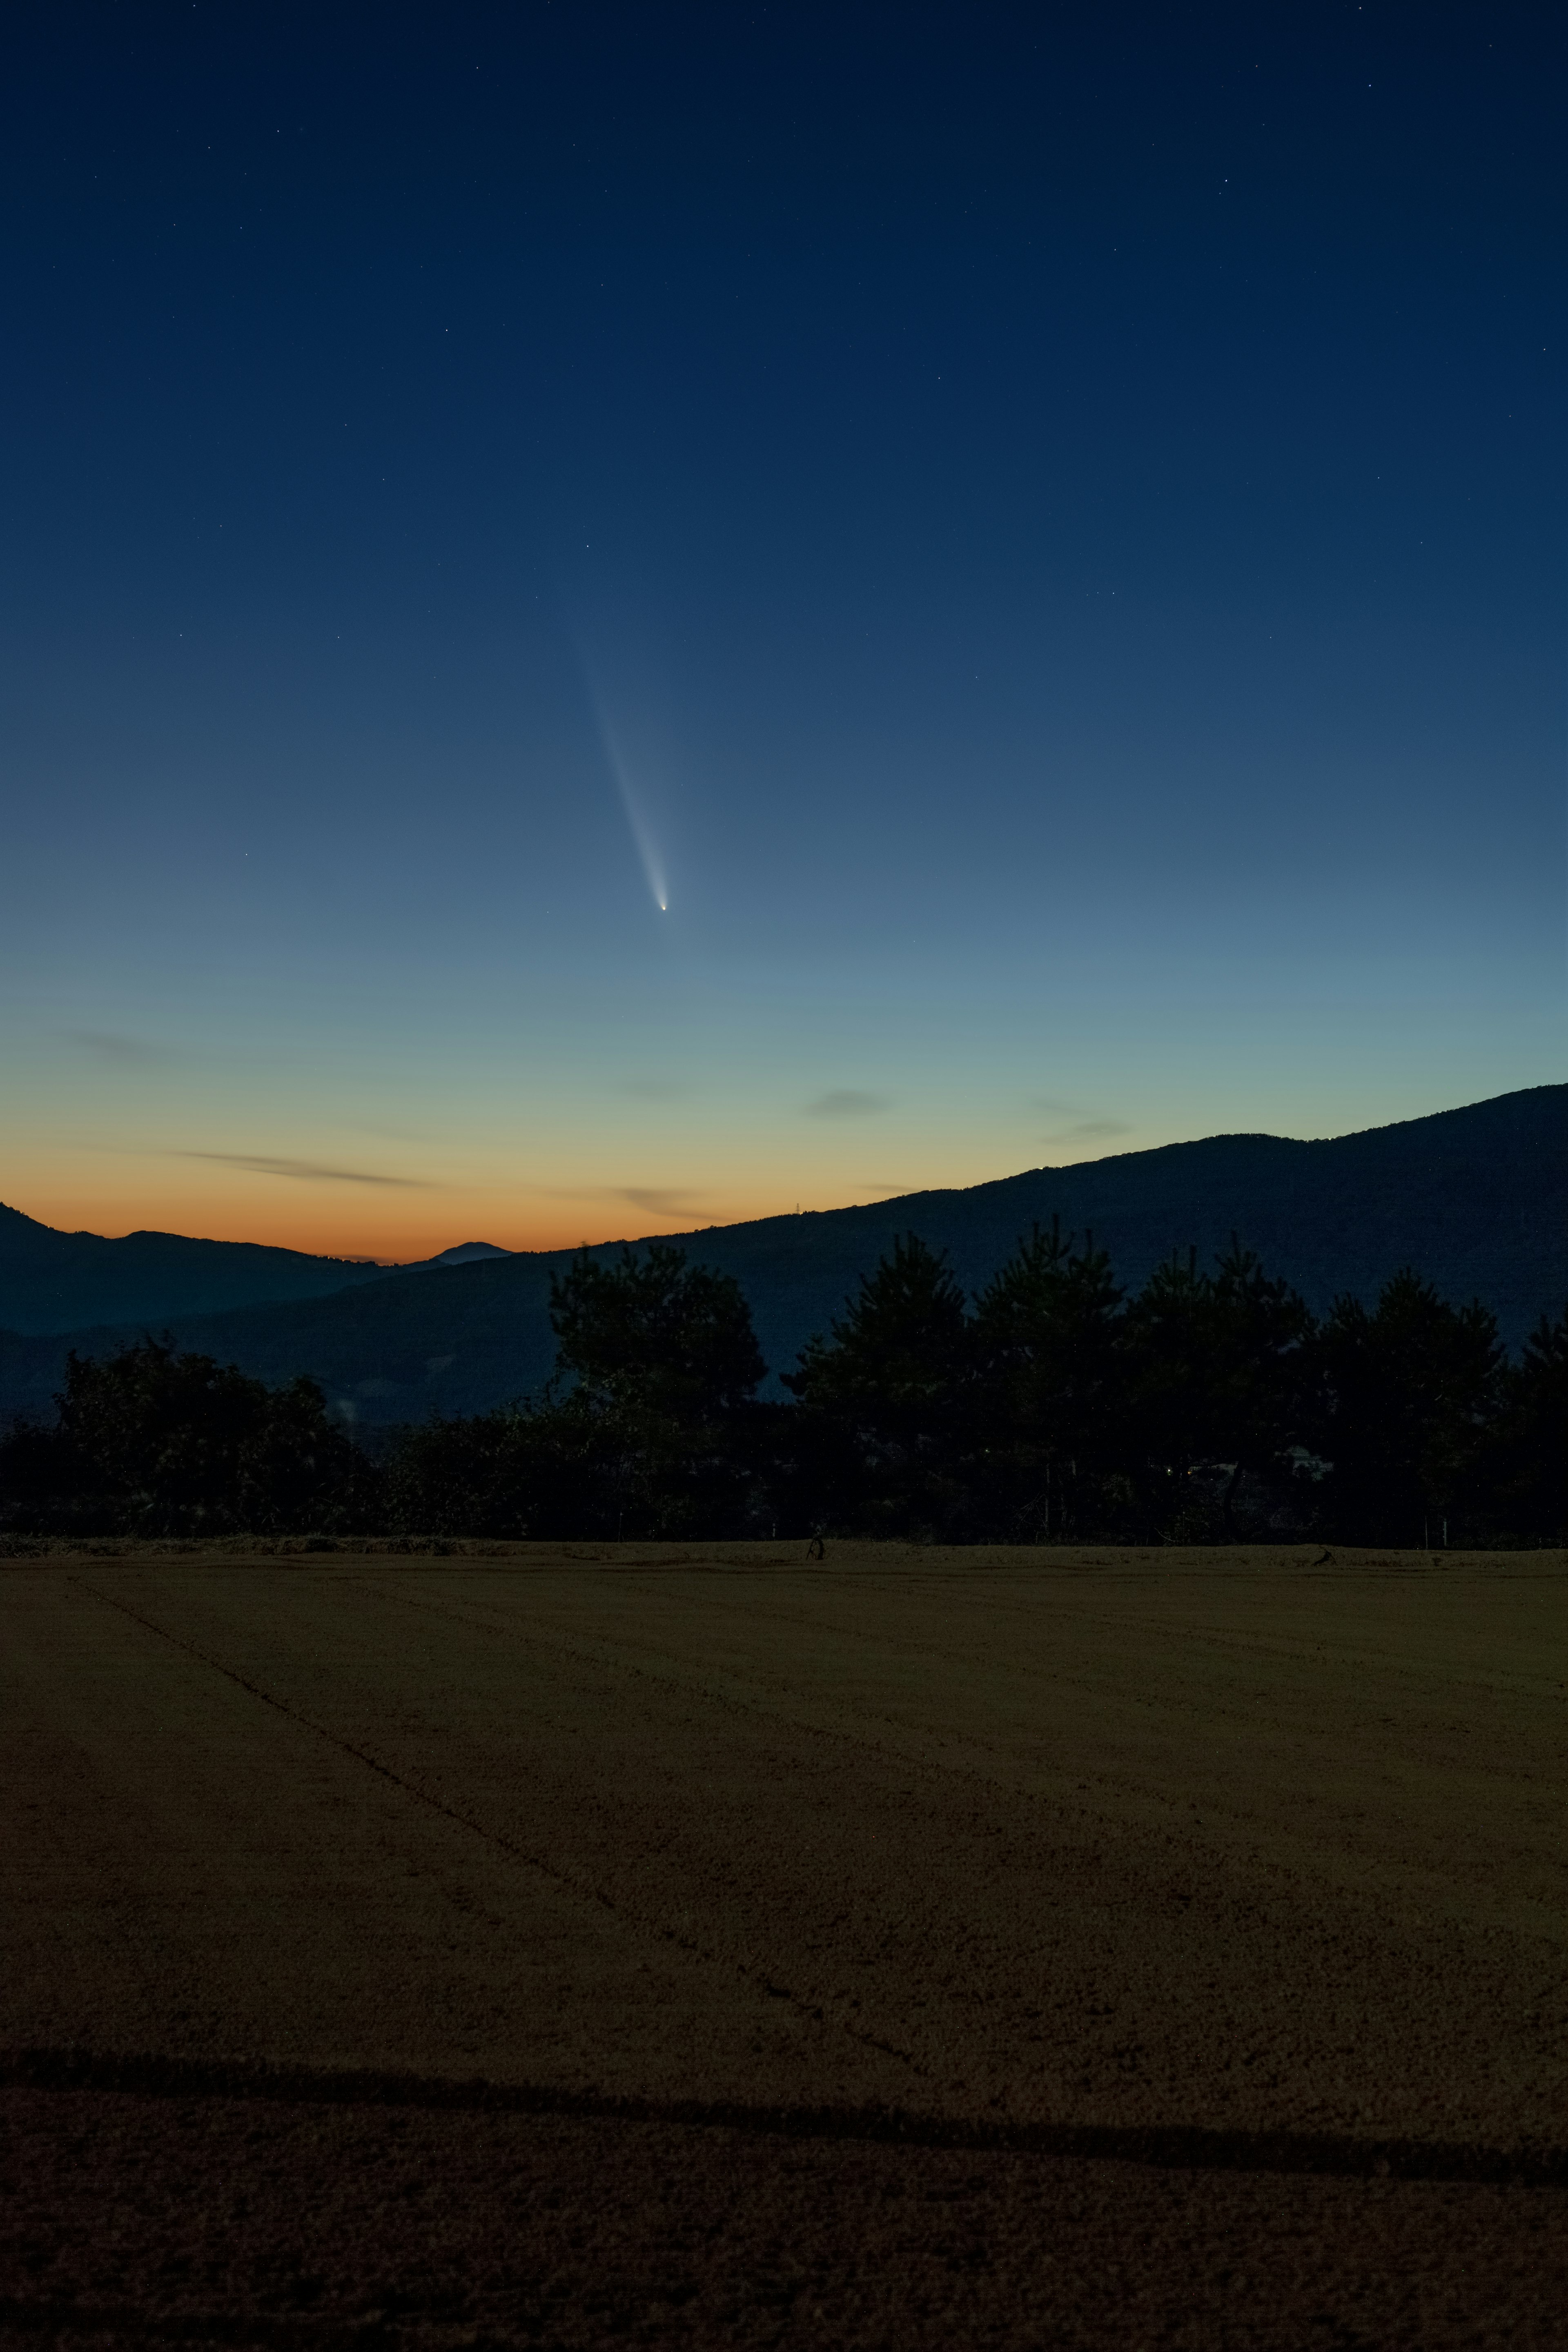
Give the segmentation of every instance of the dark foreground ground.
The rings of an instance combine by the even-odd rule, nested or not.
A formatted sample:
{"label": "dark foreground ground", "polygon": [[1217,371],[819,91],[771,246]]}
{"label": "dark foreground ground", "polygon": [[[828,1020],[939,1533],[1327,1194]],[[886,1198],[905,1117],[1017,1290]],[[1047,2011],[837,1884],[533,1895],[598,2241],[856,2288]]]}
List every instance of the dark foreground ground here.
{"label": "dark foreground ground", "polygon": [[1568,1908],[1563,1834],[1568,1578],[1557,1555],[1453,1560],[1306,1553],[952,1555],[863,1549],[811,1569],[778,1551],[626,1549],[574,1558],[517,1547],[487,1558],[59,1557],[0,1565],[0,1725],[6,1895],[0,1918],[0,2336],[29,2345],[1449,2347],[1568,2345]]}

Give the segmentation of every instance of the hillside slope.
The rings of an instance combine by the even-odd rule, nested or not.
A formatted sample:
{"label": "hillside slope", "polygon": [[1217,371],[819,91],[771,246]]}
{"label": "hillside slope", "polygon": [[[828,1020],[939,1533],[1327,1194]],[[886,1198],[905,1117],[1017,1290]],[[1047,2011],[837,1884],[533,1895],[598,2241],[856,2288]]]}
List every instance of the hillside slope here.
{"label": "hillside slope", "polygon": [[[1408,1263],[1453,1300],[1483,1299],[1514,1348],[1544,1310],[1559,1311],[1568,1292],[1568,1087],[1554,1086],[1328,1141],[1302,1142],[1262,1136],[1221,1137],[864,1206],[764,1220],[673,1237],[695,1258],[735,1275],[746,1291],[769,1366],[786,1369],[811,1331],[823,1328],[900,1230],[950,1250],[959,1277],[971,1291],[984,1282],[1034,1221],[1093,1231],[1126,1286],[1138,1286],[1164,1255],[1194,1244],[1206,1261],[1236,1234],[1321,1311],[1346,1290],[1370,1298],[1388,1275]],[[570,1255],[552,1252],[397,1274],[297,1303],[167,1320],[177,1339],[276,1381],[305,1370],[319,1380],[347,1418],[368,1424],[477,1410],[539,1387],[554,1360],[547,1311],[550,1276]],[[91,1353],[123,1335],[100,1328],[51,1340],[0,1338],[0,1413],[43,1407],[58,1379],[67,1343]]]}
{"label": "hillside slope", "polygon": [[116,1324],[214,1313],[249,1304],[289,1302],[383,1277],[380,1266],[259,1244],[206,1240],[144,1230],[113,1239],[85,1232],[63,1233],[0,1204],[0,1325],[24,1334],[59,1333],[93,1324]]}
{"label": "hillside slope", "polygon": [[86,1232],[63,1233],[0,1203],[0,1328],[25,1335],[68,1333],[89,1327],[164,1322],[251,1306],[289,1303],[385,1278],[389,1271],[413,1273],[507,1255],[489,1244],[466,1242],[429,1260],[391,1270],[374,1263],[306,1254],[269,1245],[208,1240],[143,1230],[112,1239]]}

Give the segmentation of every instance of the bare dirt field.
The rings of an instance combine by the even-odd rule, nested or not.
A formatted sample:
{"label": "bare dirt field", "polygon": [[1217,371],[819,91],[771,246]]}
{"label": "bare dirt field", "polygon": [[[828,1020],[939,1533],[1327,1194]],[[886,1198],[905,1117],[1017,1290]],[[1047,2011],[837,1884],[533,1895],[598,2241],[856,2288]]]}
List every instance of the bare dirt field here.
{"label": "bare dirt field", "polygon": [[58,2345],[1108,2347],[1568,2346],[1568,1561],[1563,1555],[923,1550],[832,1545],[819,1565],[794,1547],[453,1547],[449,1555],[226,1546],[207,1550],[102,1546],[0,1561],[0,2337]]}

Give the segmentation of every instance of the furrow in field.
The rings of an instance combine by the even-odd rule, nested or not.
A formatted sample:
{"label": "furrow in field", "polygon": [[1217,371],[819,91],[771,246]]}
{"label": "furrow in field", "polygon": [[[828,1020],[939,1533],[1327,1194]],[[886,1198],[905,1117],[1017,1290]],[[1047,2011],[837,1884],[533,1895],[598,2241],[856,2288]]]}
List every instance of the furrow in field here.
{"label": "furrow in field", "polygon": [[[1365,1770],[1341,1758],[1326,1769],[1321,1751],[1345,1729],[1325,1715],[1310,1736],[1252,1704],[1191,1696],[1178,1706],[1068,1670],[1009,1657],[1006,1671],[1013,1737],[987,1736],[974,1725],[934,1727],[913,1700],[895,1713],[861,1685],[852,1708],[807,1692],[727,1646],[721,1661],[695,1667],[673,1633],[661,1640],[547,1627],[534,1612],[521,1624],[506,1594],[456,1603],[366,1579],[363,1583],[396,1606],[449,1617],[536,1650],[550,1646],[615,1675],[660,1682],[697,1702],[773,1718],[804,1735],[901,1759],[920,1770],[969,1778],[1025,1804],[1038,1801],[1087,1821],[1112,1818],[1191,1841],[1197,1829],[1191,1769],[1180,1780],[1157,1769],[1201,1727],[1208,1769],[1201,1795],[1203,1842],[1215,1858],[1252,1874],[1317,1877],[1347,1892],[1373,1884],[1440,1919],[1499,1927],[1568,1945],[1568,1878],[1558,1836],[1560,1777],[1536,1758],[1533,1782],[1522,1775],[1516,1757],[1487,1763],[1481,1726],[1462,1725],[1466,1752],[1443,1756],[1443,1811],[1412,1852],[1391,1851],[1387,1806],[1367,1807]],[[1102,1710],[1118,1702],[1153,1730],[1157,1768],[1151,1770],[1150,1728],[1113,1748],[1102,1718],[1087,1769],[1072,1716],[1061,1720],[1064,1696]],[[1422,1721],[1405,1731],[1426,1737],[1419,1762],[1396,1761],[1393,1777],[1408,1784],[1405,1812],[1431,1814],[1432,1725]],[[1460,1885],[1449,1866],[1456,1832],[1467,1813],[1484,1824],[1486,1889],[1479,1902],[1474,1855]],[[1259,1760],[1267,1752],[1277,1790],[1284,1769],[1293,1776],[1289,1819],[1258,1817]],[[944,1704],[978,1677],[976,1659],[962,1654],[942,1659]],[[932,1645],[889,1640],[898,1657],[937,1656]],[[1226,1748],[1247,1769],[1226,1779],[1216,1752]]]}
{"label": "furrow in field", "polygon": [[7,1900],[0,1909],[0,2040],[190,2056],[537,2076],[574,2088],[667,2095],[699,2080],[735,2095],[793,2096],[799,2081],[824,2074],[821,2043],[834,2045],[827,2074],[860,2103],[901,2096],[909,2070],[734,1975],[641,1931],[461,1827],[179,1648],[55,1578],[6,1585],[6,1642],[0,1642],[0,1769],[9,1789],[38,1801],[12,1805],[7,1821]]}
{"label": "furrow in field", "polygon": [[[361,1742],[348,1738],[254,1682],[237,1669],[119,1599],[77,1579],[81,1590],[235,1685],[248,1696],[271,1708],[305,1731],[326,1741],[382,1779],[412,1801],[427,1807],[450,1823],[500,1850],[511,1863],[539,1874],[658,1943],[673,1945],[694,1959],[712,1967],[732,1968],[770,2000],[782,2001],[816,2021],[824,2015],[823,2004],[789,1990],[765,1965],[705,1947],[679,1923],[626,1903],[574,1863],[526,1844],[400,1769]],[[834,2021],[855,2041],[921,2070],[911,2054],[839,2015]]]}
{"label": "furrow in field", "polygon": [[[185,1591],[182,1606],[226,1620],[223,1654],[425,1791],[557,1867],[581,1871],[633,1920],[659,1920],[729,1968],[779,1985],[879,2044],[912,2051],[925,2097],[943,2111],[1138,2126],[1176,2119],[1207,2128],[1342,2130],[1509,2139],[1540,2126],[1542,2039],[1562,2048],[1561,1987],[1545,1947],[1502,1931],[1479,1935],[1411,1913],[1386,1891],[1353,1897],[1218,1859],[1201,1828],[1183,1838],[1105,1813],[1088,1825],[1048,1803],[973,1785],[917,1757],[831,1752],[795,1725],[712,1706],[699,1685],[632,1685],[613,1664],[497,1641],[491,1625],[434,1616],[415,1642],[405,1612],[368,1612],[344,1579],[290,1580],[288,1609],[258,1612],[229,1580]],[[839,2097],[830,2063],[816,2096]],[[695,1603],[691,1647],[701,1652],[701,1608]]]}

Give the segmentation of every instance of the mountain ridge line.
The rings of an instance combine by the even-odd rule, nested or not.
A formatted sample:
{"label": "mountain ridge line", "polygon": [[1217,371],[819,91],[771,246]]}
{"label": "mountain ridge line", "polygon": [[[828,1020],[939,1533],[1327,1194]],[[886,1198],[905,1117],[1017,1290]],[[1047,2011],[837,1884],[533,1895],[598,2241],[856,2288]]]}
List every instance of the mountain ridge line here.
{"label": "mountain ridge line", "polygon": [[[746,1294],[773,1376],[788,1367],[811,1332],[824,1328],[899,1232],[911,1230],[951,1255],[959,1281],[976,1290],[1036,1222],[1093,1232],[1124,1285],[1137,1288],[1161,1259],[1194,1245],[1206,1263],[1236,1234],[1321,1312],[1345,1291],[1367,1297],[1405,1264],[1457,1303],[1480,1297],[1511,1349],[1568,1295],[1568,1086],[1557,1083],[1335,1138],[1301,1139],[1251,1133],[1215,1136],[884,1200],[591,1244],[595,1256],[663,1240],[737,1277]],[[247,1244],[178,1241],[184,1249],[273,1255],[335,1272],[333,1286],[282,1298],[236,1300],[205,1311],[151,1300],[135,1313],[100,1312],[46,1330],[17,1328],[7,1244],[17,1227],[113,1252],[137,1241],[58,1235],[12,1211],[0,1219],[0,1419],[47,1409],[69,1349],[99,1354],[151,1328],[272,1381],[306,1372],[320,1381],[345,1422],[376,1424],[483,1409],[537,1390],[553,1365],[548,1282],[575,1251],[510,1252],[442,1264],[473,1244],[408,1266],[360,1266]]]}

